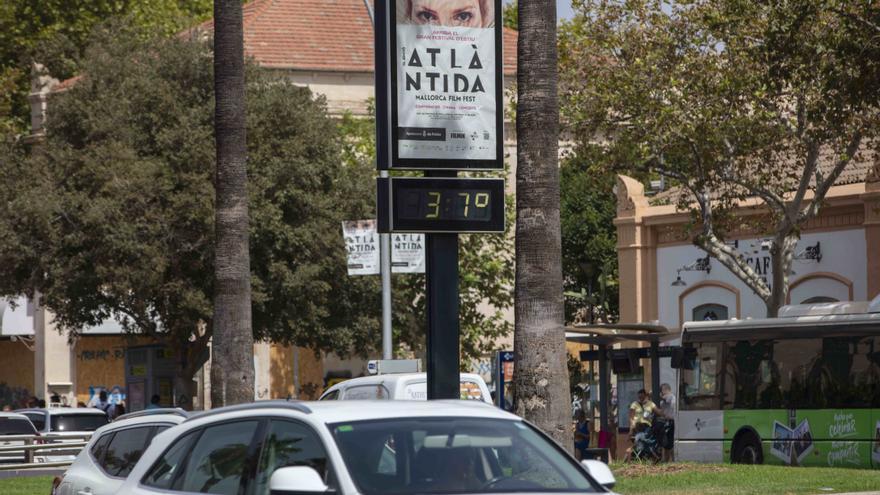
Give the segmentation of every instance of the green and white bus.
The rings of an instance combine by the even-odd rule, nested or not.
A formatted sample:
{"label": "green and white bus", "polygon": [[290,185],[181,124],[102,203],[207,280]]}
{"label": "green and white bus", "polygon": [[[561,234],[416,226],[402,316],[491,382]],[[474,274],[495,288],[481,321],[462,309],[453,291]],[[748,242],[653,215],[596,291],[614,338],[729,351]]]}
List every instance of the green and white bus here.
{"label": "green and white bus", "polygon": [[880,470],[880,300],[880,296],[873,301],[785,306],[777,318],[685,323],[682,333],[682,349],[673,354],[673,367],[678,369],[678,410],[676,418],[676,460],[872,468]]}

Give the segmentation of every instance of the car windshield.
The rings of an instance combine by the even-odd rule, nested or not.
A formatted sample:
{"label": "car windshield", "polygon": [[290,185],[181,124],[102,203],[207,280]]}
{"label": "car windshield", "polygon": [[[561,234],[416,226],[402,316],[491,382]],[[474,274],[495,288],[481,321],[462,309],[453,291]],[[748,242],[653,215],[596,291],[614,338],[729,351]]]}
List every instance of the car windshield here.
{"label": "car windshield", "polygon": [[397,418],[385,420],[342,423],[329,425],[348,469],[363,494],[451,494],[505,492],[594,492],[599,491],[575,461],[525,423],[518,421],[475,418]]}
{"label": "car windshield", "polygon": [[36,432],[33,426],[27,419],[20,418],[0,418],[0,435],[32,435]]}
{"label": "car windshield", "polygon": [[109,422],[108,416],[101,414],[58,414],[51,417],[51,432],[94,431]]}

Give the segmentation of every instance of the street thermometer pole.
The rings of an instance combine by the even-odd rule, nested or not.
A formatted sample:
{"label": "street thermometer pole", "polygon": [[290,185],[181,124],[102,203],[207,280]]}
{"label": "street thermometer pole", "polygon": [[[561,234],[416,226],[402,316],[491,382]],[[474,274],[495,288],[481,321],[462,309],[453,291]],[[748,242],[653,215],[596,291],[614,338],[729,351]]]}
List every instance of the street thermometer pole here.
{"label": "street thermometer pole", "polygon": [[[426,358],[428,399],[460,399],[460,350],[458,233],[504,233],[504,179],[457,177],[457,171],[503,170],[503,97],[501,0],[481,2],[484,12],[465,21],[457,20],[448,25],[425,21],[413,9],[413,3],[402,0],[376,0],[374,10],[376,107],[377,193],[377,220],[379,233],[426,233]],[[453,2],[434,2],[441,19],[453,19]],[[424,171],[424,177],[394,177],[387,172],[394,170]]]}

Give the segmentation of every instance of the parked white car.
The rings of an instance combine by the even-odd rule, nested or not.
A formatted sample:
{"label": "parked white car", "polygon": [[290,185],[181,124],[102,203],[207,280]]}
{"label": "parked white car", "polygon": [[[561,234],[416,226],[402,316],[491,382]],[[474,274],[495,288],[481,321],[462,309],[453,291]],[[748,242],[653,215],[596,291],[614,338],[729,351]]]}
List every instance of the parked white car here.
{"label": "parked white car", "polygon": [[[39,434],[45,438],[44,443],[79,443],[85,441],[85,437],[110,421],[106,413],[94,408],[36,408],[14,411],[27,417],[32,422]],[[37,456],[36,461],[53,462],[60,462],[71,461],[76,457],[75,453],[60,455]]]}
{"label": "parked white car", "polygon": [[188,414],[180,409],[154,409],[123,415],[113,422],[98,429],[88,443],[62,477],[53,491],[53,495],[114,495],[154,437],[159,433],[184,421]]}
{"label": "parked white car", "polygon": [[[29,441],[22,439],[13,439],[9,437],[32,436],[38,435],[34,426],[26,416],[16,413],[0,412],[0,447],[7,448],[26,445]],[[25,454],[24,450],[7,451],[0,451],[0,464],[7,463],[23,463],[25,460]]]}
{"label": "parked white car", "polygon": [[[366,376],[347,380],[331,387],[322,394],[319,400],[427,400],[427,373],[404,373],[402,374],[393,374]],[[463,373],[460,376],[460,387],[461,399],[476,400],[492,404],[492,398],[489,390],[485,382],[480,375]]]}
{"label": "parked white car", "polygon": [[327,401],[310,403],[273,401],[223,408],[196,415],[156,436],[117,493],[121,495],[161,495],[192,493],[267,495],[334,493],[338,495],[358,495],[443,493],[449,495],[484,493],[606,493],[615,480],[607,466],[595,460],[581,464],[542,433],[518,417],[476,401]]}

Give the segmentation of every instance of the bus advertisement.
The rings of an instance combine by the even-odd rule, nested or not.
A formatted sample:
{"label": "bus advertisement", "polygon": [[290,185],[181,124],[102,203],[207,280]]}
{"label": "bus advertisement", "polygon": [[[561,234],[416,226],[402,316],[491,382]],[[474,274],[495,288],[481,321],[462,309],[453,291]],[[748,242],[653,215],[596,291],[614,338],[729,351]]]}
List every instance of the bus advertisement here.
{"label": "bus advertisement", "polygon": [[879,298],[871,303],[840,303],[783,307],[779,318],[686,323],[682,332],[682,347],[672,361],[678,372],[679,409],[676,422],[676,460],[810,466],[880,468],[880,302]]}

